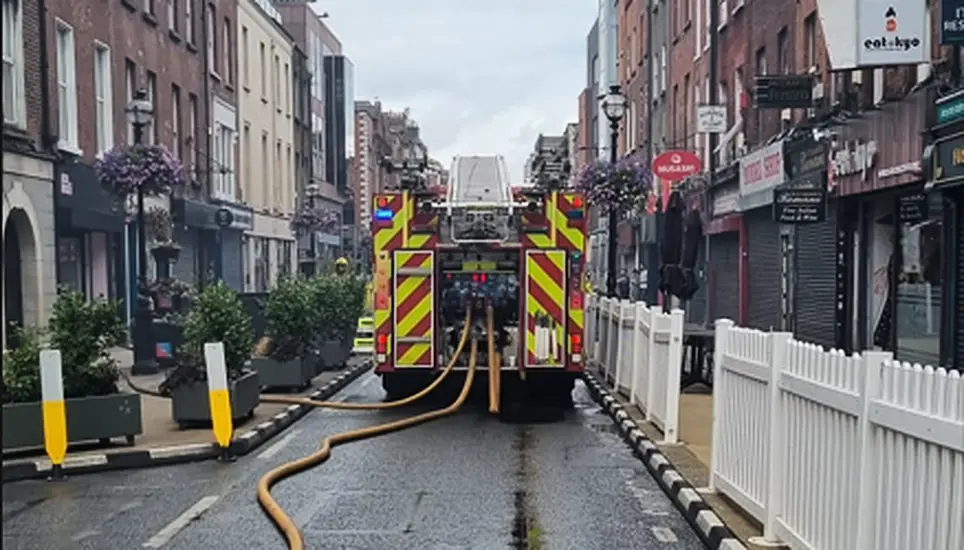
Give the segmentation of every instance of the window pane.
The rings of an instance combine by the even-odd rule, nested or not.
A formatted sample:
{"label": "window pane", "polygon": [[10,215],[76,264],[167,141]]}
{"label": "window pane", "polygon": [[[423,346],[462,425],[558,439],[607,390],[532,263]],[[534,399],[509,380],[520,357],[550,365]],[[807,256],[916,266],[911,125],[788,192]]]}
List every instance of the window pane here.
{"label": "window pane", "polygon": [[931,218],[921,221],[901,224],[902,263],[898,277],[896,322],[897,326],[897,342],[896,357],[901,360],[938,366],[940,354],[941,298],[942,286],[942,230],[941,205],[939,201],[932,201],[929,210]]}

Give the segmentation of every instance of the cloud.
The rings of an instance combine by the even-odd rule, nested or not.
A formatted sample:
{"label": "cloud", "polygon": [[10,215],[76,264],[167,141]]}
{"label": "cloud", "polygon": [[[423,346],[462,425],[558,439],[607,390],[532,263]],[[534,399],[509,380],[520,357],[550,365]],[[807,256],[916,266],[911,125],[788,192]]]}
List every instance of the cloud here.
{"label": "cloud", "polygon": [[489,0],[481,4],[464,0],[346,0],[314,5],[316,11],[330,13],[326,23],[342,42],[344,53],[355,63],[355,99],[379,99],[391,109],[410,107],[432,156],[447,164],[454,154],[504,154],[514,181],[522,178],[523,164],[538,134],[559,135],[578,115],[577,97],[585,85],[585,37],[597,14],[597,0]]}

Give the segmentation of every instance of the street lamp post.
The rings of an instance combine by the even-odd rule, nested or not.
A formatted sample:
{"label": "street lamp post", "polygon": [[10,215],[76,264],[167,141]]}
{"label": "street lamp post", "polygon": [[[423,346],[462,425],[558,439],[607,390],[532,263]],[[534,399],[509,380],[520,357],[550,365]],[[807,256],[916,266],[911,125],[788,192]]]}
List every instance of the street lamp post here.
{"label": "street lamp post", "polygon": [[[317,272],[317,266],[318,262],[317,253],[317,236],[315,228],[308,228],[309,246],[309,255],[311,259],[310,269],[307,274],[308,278],[314,277]],[[312,212],[316,207],[316,199],[320,194],[320,185],[313,183],[306,186],[306,191],[308,203],[308,207]]]}
{"label": "street lamp post", "polygon": [[[135,374],[152,374],[158,371],[153,333],[153,314],[148,290],[147,269],[147,250],[145,220],[145,199],[142,185],[137,188],[136,205],[137,251],[138,279],[137,306],[134,317],[133,341],[134,363],[131,370]],[[136,91],[133,98],[127,105],[125,110],[128,120],[132,127],[134,145],[142,144],[144,140],[144,131],[154,120],[153,106],[147,98],[147,92],[142,89]]]}
{"label": "street lamp post", "polygon": [[[609,121],[610,129],[610,163],[615,164],[618,159],[618,142],[619,126],[627,108],[627,102],[618,85],[612,85],[603,99],[602,107],[605,115]],[[607,290],[610,297],[616,296],[617,242],[617,212],[614,203],[610,205],[608,226],[609,240],[607,251]]]}

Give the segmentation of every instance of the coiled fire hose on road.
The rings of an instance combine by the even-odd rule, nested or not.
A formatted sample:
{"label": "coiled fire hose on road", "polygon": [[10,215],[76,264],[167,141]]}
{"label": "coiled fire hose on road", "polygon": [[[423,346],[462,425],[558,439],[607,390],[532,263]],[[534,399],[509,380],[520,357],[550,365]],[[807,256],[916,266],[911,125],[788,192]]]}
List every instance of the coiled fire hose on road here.
{"label": "coiled fire hose on road", "polygon": [[[383,435],[456,413],[468,397],[475,377],[478,346],[478,338],[472,337],[471,341],[469,363],[465,382],[457,399],[448,407],[369,427],[335,434],[323,440],[319,449],[315,453],[282,465],[270,471],[261,478],[257,485],[257,498],[264,511],[285,537],[289,550],[304,550],[304,540],[296,524],[284,511],[270,493],[271,487],[284,479],[323,463],[330,457],[332,447],[345,443]],[[470,329],[467,321],[458,350],[460,352]],[[493,310],[489,306],[486,311],[488,327],[492,325]],[[458,359],[459,353],[455,353],[446,368],[448,372]],[[410,402],[428,393],[424,390],[406,399]],[[489,330],[488,337],[491,350],[493,334]]]}
{"label": "coiled fire hose on road", "polygon": [[423,389],[413,395],[395,401],[378,403],[350,403],[330,401],[319,401],[306,398],[283,396],[273,396],[264,395],[260,397],[260,402],[293,405],[302,405],[343,410],[380,410],[401,407],[412,403],[428,395],[437,388],[452,371],[458,359],[461,355],[467,342],[471,327],[471,311],[466,312],[464,327],[460,339],[450,361],[436,379]]}

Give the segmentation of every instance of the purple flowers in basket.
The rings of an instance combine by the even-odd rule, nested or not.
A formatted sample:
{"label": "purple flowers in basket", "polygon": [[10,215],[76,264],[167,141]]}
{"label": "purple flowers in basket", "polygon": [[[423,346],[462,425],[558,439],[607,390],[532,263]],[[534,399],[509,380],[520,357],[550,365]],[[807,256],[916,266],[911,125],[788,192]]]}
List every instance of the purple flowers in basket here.
{"label": "purple flowers in basket", "polygon": [[640,156],[625,156],[615,164],[598,160],[584,167],[576,178],[575,187],[584,194],[590,204],[597,205],[606,210],[612,209],[621,214],[643,206],[653,184],[653,175],[648,165]]}
{"label": "purple flowers in basket", "polygon": [[142,190],[147,195],[156,195],[168,192],[186,183],[185,171],[179,160],[163,145],[137,144],[132,146],[117,146],[106,152],[96,164],[96,170],[101,183],[112,190],[117,196],[124,196]]}
{"label": "purple flowers in basket", "polygon": [[301,231],[316,231],[329,232],[337,227],[339,218],[337,212],[330,210],[319,208],[304,207],[297,212],[291,222],[292,228]]}

